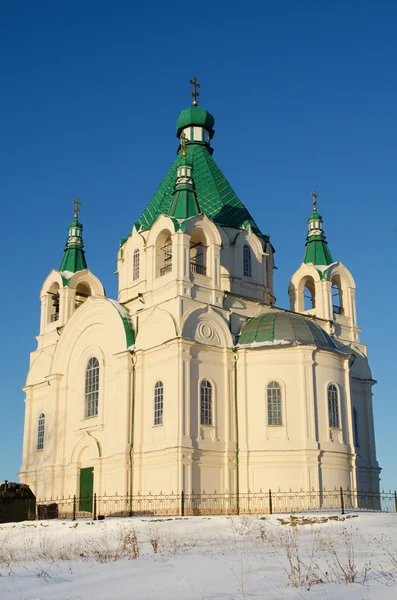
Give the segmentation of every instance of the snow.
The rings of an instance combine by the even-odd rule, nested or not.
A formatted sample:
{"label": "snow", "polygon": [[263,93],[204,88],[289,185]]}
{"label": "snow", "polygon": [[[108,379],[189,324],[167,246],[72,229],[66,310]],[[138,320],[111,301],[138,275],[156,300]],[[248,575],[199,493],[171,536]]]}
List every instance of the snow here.
{"label": "snow", "polygon": [[61,276],[65,279],[69,279],[76,273],[66,270],[61,272],[60,271]]}
{"label": "snow", "polygon": [[15,600],[150,600],[309,600],[391,600],[397,597],[397,514],[360,514],[343,517],[311,513],[303,516],[276,515],[268,516],[155,517],[111,518],[96,522],[84,519],[25,522],[0,525],[0,599]]}
{"label": "snow", "polygon": [[238,349],[239,348],[252,348],[264,346],[273,346],[284,345],[288,344],[291,345],[292,343],[297,344],[299,344],[299,342],[292,342],[287,340],[279,339],[275,339],[271,341],[263,341],[259,342],[255,341],[251,343],[247,344],[237,344]]}
{"label": "snow", "polygon": [[130,316],[126,308],[117,301],[109,298],[107,298],[116,308],[123,317],[128,319],[131,317]]}

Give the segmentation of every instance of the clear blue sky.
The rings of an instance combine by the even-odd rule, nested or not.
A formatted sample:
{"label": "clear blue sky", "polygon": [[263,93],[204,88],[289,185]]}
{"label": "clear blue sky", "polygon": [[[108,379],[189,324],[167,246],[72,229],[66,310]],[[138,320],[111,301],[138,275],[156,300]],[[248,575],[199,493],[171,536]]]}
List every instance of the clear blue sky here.
{"label": "clear blue sky", "polygon": [[375,386],[374,397],[378,459],[383,469],[382,486],[397,488],[397,473],[394,448],[397,417],[397,399],[395,382],[397,326],[395,316],[397,285],[393,269],[397,255],[396,175],[397,105],[397,4],[389,1],[203,1],[198,2],[105,0],[32,1],[0,2],[0,192],[3,228],[1,306],[2,311],[0,479],[16,480],[21,461],[24,405],[22,391],[28,367],[29,352],[35,348],[40,316],[39,290],[46,275],[60,264],[72,211],[72,199],[78,196],[83,203],[81,214],[88,267],[103,281],[109,297],[117,297],[117,282],[114,274],[119,238],[127,235],[174,159],[177,146],[175,123],[179,112],[190,104],[189,78],[196,76],[201,84],[200,103],[215,115],[214,157],[262,230],[269,233],[277,251],[276,292],[278,306],[288,307],[287,284],[303,258],[307,217],[311,209],[310,190],[316,189],[331,253],[350,269],[356,281],[359,324],[363,331],[361,338],[368,346]]}

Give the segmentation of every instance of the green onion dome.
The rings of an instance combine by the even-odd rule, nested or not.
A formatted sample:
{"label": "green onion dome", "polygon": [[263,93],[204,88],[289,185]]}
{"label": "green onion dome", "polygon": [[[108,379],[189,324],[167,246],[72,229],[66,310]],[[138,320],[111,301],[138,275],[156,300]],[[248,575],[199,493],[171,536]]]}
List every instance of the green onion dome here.
{"label": "green onion dome", "polygon": [[277,347],[307,345],[316,346],[321,349],[332,350],[338,350],[337,346],[334,341],[326,331],[313,320],[300,314],[279,311],[281,312],[272,311],[263,315],[248,319],[242,328],[239,338],[238,347]]}
{"label": "green onion dome", "polygon": [[206,110],[196,106],[192,106],[182,111],[179,115],[176,126],[177,130],[177,136],[180,137],[182,131],[189,127],[195,126],[197,127],[201,127],[208,131],[211,140],[214,134],[214,129],[213,129],[215,122],[214,117]]}

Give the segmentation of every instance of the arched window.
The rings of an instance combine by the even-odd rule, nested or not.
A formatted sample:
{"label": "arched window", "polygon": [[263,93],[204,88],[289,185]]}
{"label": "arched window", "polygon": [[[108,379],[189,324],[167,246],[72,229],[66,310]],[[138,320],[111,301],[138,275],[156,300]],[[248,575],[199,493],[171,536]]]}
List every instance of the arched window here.
{"label": "arched window", "polygon": [[48,312],[47,310],[48,318],[48,322],[54,322],[59,320],[60,296],[59,283],[54,282],[51,286],[48,292]]}
{"label": "arched window", "polygon": [[357,412],[355,408],[353,408],[353,429],[354,443],[355,447],[360,447],[359,438],[358,421],[358,417]]}
{"label": "arched window", "polygon": [[315,284],[313,278],[309,277],[304,284],[304,288],[303,292],[304,296],[304,308],[303,306],[304,311],[311,310],[315,308]]}
{"label": "arched window", "polygon": [[91,295],[91,290],[89,285],[83,282],[79,282],[77,286],[75,296],[75,307],[76,309],[82,305]]}
{"label": "arched window", "polygon": [[283,422],[282,417],[282,398],[281,387],[279,383],[275,381],[271,381],[267,387],[267,402],[268,424],[270,426],[282,426]]}
{"label": "arched window", "polygon": [[135,249],[133,255],[133,279],[134,281],[139,279],[140,261],[140,253],[139,249]]}
{"label": "arched window", "polygon": [[207,380],[203,380],[200,385],[200,421],[201,425],[212,425],[212,387],[211,383]]}
{"label": "arched window", "polygon": [[164,397],[164,387],[162,382],[158,381],[155,385],[154,394],[154,425],[163,425],[163,419]]}
{"label": "arched window", "polygon": [[88,362],[85,375],[85,417],[91,417],[98,414],[99,383],[99,360],[95,357],[91,357]]}
{"label": "arched window", "polygon": [[252,268],[251,251],[250,247],[248,245],[244,245],[243,250],[243,272],[245,277],[252,277]]}
{"label": "arched window", "polygon": [[342,290],[340,278],[337,274],[332,280],[332,300],[333,310],[334,314],[343,314],[343,303]]}
{"label": "arched window", "polygon": [[339,417],[339,413],[338,392],[336,387],[333,383],[328,386],[328,401],[329,423],[330,428],[339,428],[340,426]]}
{"label": "arched window", "polygon": [[38,424],[37,445],[37,451],[43,450],[44,446],[45,423],[45,414],[41,413],[38,420]]}
{"label": "arched window", "polygon": [[207,250],[206,239],[202,229],[200,228],[194,228],[191,234],[190,245],[190,269],[192,273],[202,275],[207,275]]}

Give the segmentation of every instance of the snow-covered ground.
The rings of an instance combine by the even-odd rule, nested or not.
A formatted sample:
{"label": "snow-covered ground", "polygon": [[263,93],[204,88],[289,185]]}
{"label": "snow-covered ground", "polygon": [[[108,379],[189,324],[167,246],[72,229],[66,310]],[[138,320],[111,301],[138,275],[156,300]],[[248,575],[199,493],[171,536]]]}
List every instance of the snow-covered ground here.
{"label": "snow-covered ground", "polygon": [[96,600],[100,599],[135,600],[209,600],[278,599],[315,600],[395,600],[397,596],[397,514],[369,514],[349,515],[343,520],[337,516],[313,514],[292,517],[285,515],[237,517],[141,518],[108,519],[101,521],[79,520],[75,522],[59,520],[0,525],[0,600]]}

